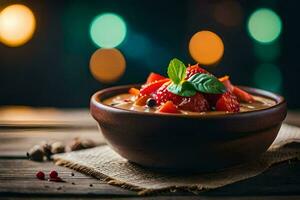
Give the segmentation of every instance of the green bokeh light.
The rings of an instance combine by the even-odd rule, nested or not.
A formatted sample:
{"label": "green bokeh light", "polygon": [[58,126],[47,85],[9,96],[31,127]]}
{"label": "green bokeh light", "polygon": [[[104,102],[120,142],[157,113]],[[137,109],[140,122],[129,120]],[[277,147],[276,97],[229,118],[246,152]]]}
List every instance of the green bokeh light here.
{"label": "green bokeh light", "polygon": [[264,44],[256,43],[254,46],[254,52],[257,57],[262,61],[267,62],[276,61],[280,55],[280,45],[278,42],[274,42],[269,44]]}
{"label": "green bokeh light", "polygon": [[126,25],[123,19],[119,16],[115,14],[111,13],[104,13],[106,14],[99,15],[95,17],[90,26],[90,35],[92,40],[97,46],[105,48],[112,48],[117,46],[122,43],[123,40],[125,39],[127,30]]}
{"label": "green bokeh light", "polygon": [[255,40],[261,43],[268,43],[272,42],[278,38],[281,32],[282,28],[282,23],[280,18],[273,10],[265,8],[261,8],[261,9],[256,10],[250,17],[248,21],[248,31],[251,37]]}
{"label": "green bokeh light", "polygon": [[254,77],[254,82],[257,87],[275,92],[280,92],[282,84],[282,76],[281,72],[277,66],[272,64],[262,64],[260,65],[259,65],[255,72]]}

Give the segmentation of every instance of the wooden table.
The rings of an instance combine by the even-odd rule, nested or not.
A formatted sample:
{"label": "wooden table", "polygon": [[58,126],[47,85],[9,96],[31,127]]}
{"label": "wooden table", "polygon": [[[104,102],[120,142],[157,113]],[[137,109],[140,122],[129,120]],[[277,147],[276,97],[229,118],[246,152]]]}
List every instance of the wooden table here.
{"label": "wooden table", "polygon": [[[226,199],[230,200],[243,199],[300,199],[300,161],[294,161],[278,165],[259,176],[211,191],[206,192],[198,196],[188,193],[181,192],[160,194],[156,196],[140,197],[135,192],[109,185],[104,182],[79,173],[67,168],[56,166],[51,162],[35,162],[27,160],[25,153],[31,146],[45,140],[57,140],[66,142],[77,136],[96,139],[100,143],[104,142],[102,136],[98,132],[96,124],[89,115],[87,110],[66,110],[44,109],[35,109],[24,107],[11,107],[7,108],[0,108],[0,198],[11,199],[46,199],[50,198],[55,199],[112,199],[116,198],[121,199],[206,199]],[[48,172],[51,170],[57,170],[62,178],[67,181],[64,183],[41,181],[35,178],[35,174],[39,169]],[[289,112],[286,122],[295,125],[300,125],[300,114],[297,112]]]}

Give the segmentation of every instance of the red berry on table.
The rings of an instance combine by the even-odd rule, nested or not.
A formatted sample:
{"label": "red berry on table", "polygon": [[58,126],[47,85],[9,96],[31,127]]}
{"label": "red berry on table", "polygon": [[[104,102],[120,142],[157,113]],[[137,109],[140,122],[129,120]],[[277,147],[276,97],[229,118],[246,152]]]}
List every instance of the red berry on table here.
{"label": "red berry on table", "polygon": [[222,94],[218,100],[217,99],[216,106],[216,110],[219,111],[235,112],[239,112],[240,108],[240,105],[237,99],[237,97],[229,92],[225,92],[227,93]]}
{"label": "red berry on table", "polygon": [[169,91],[168,92],[167,86],[168,88],[169,84],[164,84],[153,94],[153,98],[154,98],[157,104],[158,105],[162,105],[160,104],[167,102],[167,101],[171,101],[174,103],[172,104],[179,105],[182,101],[182,100],[184,97],[174,94]]}
{"label": "red berry on table", "polygon": [[210,107],[208,102],[201,93],[197,93],[193,96],[189,97],[184,97],[182,101],[179,105],[178,107],[183,110],[195,112],[202,112],[209,111]]}
{"label": "red berry on table", "polygon": [[197,64],[187,67],[186,72],[186,79],[187,79],[194,75],[194,74],[201,73],[209,74],[209,72],[208,72],[204,69],[200,67],[199,68],[199,64]]}
{"label": "red berry on table", "polygon": [[50,172],[49,175],[50,178],[57,178],[58,177],[58,173],[57,172],[53,170],[53,171]]}
{"label": "red berry on table", "polygon": [[40,171],[39,170],[36,174],[36,177],[41,180],[44,180],[45,179],[45,175],[44,172]]}

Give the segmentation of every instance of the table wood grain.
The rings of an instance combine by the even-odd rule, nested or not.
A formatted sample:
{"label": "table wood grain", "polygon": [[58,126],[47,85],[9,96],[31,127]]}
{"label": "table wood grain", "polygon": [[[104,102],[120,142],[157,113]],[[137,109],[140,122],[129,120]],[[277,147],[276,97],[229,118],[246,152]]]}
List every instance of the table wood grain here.
{"label": "table wood grain", "polygon": [[[25,154],[28,149],[33,145],[45,140],[60,141],[67,143],[74,137],[80,137],[94,139],[101,145],[105,142],[96,125],[88,115],[88,111],[64,110],[53,111],[49,113],[42,109],[33,109],[27,113],[34,113],[35,119],[27,120],[26,113],[18,117],[19,121],[13,118],[12,111],[5,109],[5,113],[10,113],[10,118],[6,117],[2,124],[0,120],[0,199],[49,199],[87,199],[153,199],[226,199],[230,200],[243,199],[247,200],[258,199],[273,199],[277,200],[294,199],[300,199],[300,161],[294,161],[276,165],[261,175],[211,191],[205,192],[198,196],[185,192],[180,192],[159,194],[155,196],[143,197],[138,196],[136,192],[114,186],[109,185],[102,181],[90,177],[67,168],[56,166],[51,162],[36,162],[27,160]],[[52,170],[57,170],[61,176],[66,182],[61,183],[37,180],[34,175],[39,169],[48,172]],[[290,111],[286,121],[294,125],[300,125],[300,113]],[[66,118],[58,117],[57,113],[60,113]],[[48,116],[54,112],[56,116]],[[40,114],[42,121],[38,120]],[[73,120],[71,116],[75,116]],[[81,119],[83,123],[80,125]]]}

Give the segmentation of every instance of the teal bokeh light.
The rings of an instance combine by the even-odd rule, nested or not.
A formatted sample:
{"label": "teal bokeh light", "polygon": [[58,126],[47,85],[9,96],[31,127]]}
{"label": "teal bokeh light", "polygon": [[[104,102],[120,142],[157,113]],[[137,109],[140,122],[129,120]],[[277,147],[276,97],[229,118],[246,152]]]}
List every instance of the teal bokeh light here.
{"label": "teal bokeh light", "polygon": [[271,64],[263,64],[259,65],[255,72],[254,77],[254,82],[257,87],[275,92],[280,92],[282,85],[282,74],[278,66]]}
{"label": "teal bokeh light", "polygon": [[252,13],[248,21],[248,31],[251,37],[258,42],[263,43],[268,43],[272,42],[278,38],[282,30],[282,23],[280,18],[277,13],[270,9],[265,8],[261,8]]}
{"label": "teal bokeh light", "polygon": [[119,16],[113,13],[104,13],[106,14],[102,14],[95,17],[90,26],[90,35],[93,42],[98,46],[104,48],[113,48],[117,46],[122,43],[122,42],[125,38],[126,37],[127,29],[126,25],[123,19]]}
{"label": "teal bokeh light", "polygon": [[271,62],[276,61],[279,57],[281,52],[280,50],[280,46],[279,42],[272,42],[274,43],[266,44],[256,43],[254,46],[254,52],[255,54],[261,61],[266,62]]}

